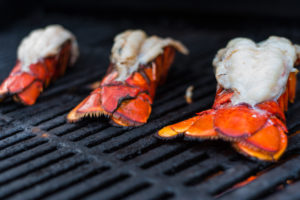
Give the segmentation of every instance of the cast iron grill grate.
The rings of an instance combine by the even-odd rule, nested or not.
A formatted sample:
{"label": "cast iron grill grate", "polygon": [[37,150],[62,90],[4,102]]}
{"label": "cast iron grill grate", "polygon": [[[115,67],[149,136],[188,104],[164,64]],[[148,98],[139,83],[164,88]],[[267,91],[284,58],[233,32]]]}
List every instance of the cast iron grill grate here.
{"label": "cast iron grill grate", "polygon": [[[230,38],[242,35],[259,40],[271,34],[277,34],[289,37],[296,42],[300,42],[300,30],[296,26],[274,27],[260,27],[254,32],[249,28],[242,27],[243,32],[228,30],[201,29],[196,26],[178,21],[172,25],[166,18],[158,23],[127,20],[116,21],[90,19],[56,15],[45,17],[42,23],[31,16],[0,32],[0,64],[2,72],[0,78],[4,79],[14,64],[16,48],[19,42],[31,29],[51,23],[61,23],[71,30],[77,35],[81,49],[81,58],[74,68],[68,70],[67,74],[49,87],[41,96],[33,107],[24,107],[8,101],[0,104],[0,122],[1,126],[0,143],[0,199],[150,199],[254,199],[300,199],[300,194],[297,189],[300,185],[300,135],[294,134],[300,127],[300,102],[298,98],[287,113],[289,130],[291,134],[289,148],[279,163],[274,164],[251,161],[236,153],[228,143],[217,141],[184,141],[180,140],[167,142],[158,140],[152,135],[163,126],[183,119],[211,106],[215,92],[215,84],[211,64],[212,57]],[[66,114],[89,93],[88,85],[101,78],[106,69],[113,36],[125,28],[142,28],[151,33],[171,36],[184,42],[189,48],[191,52],[188,58],[179,55],[176,59],[166,83],[158,91],[149,123],[141,127],[129,130],[111,127],[105,119],[85,120],[75,124],[68,124],[65,119]],[[183,97],[186,89],[190,84],[195,86],[193,98],[195,103],[187,105]],[[237,186],[250,179],[255,179],[239,189]]]}

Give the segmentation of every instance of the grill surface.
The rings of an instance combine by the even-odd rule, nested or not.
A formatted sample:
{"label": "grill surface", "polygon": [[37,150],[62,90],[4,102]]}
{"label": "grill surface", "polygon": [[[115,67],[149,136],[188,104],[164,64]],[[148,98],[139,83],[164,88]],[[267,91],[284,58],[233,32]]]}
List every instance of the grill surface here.
{"label": "grill surface", "polygon": [[[290,134],[288,150],[278,163],[266,163],[249,160],[235,152],[228,143],[219,141],[160,141],[153,136],[156,131],[165,125],[182,120],[210,107],[213,101],[215,92],[215,82],[211,65],[212,58],[218,49],[224,46],[229,39],[238,36],[247,36],[259,41],[271,34],[285,36],[300,44],[300,29],[292,24],[279,27],[272,25],[242,25],[238,31],[234,28],[221,29],[205,28],[180,20],[171,21],[166,18],[158,21],[128,20],[98,20],[73,16],[51,15],[46,17],[38,15],[39,21],[35,15],[24,19],[0,31],[0,80],[4,79],[14,65],[17,46],[22,38],[32,29],[52,23],[59,23],[71,30],[77,37],[80,45],[81,55],[78,63],[67,71],[66,75],[51,85],[40,97],[34,106],[24,107],[9,101],[0,105],[0,122],[1,126],[0,143],[0,199],[116,199],[213,199],[255,199],[259,198],[270,199],[300,199],[300,135],[294,134],[300,127],[300,102],[298,97],[295,104],[291,105],[287,115]],[[172,36],[187,45],[191,53],[188,57],[178,55],[170,72],[166,84],[159,88],[149,123],[141,127],[129,130],[111,127],[105,119],[84,120],[75,124],[68,124],[65,119],[67,112],[89,94],[88,85],[101,78],[105,72],[114,35],[128,28],[143,28],[150,34],[158,34],[164,36]],[[190,85],[195,85],[192,105],[186,105],[184,98],[185,89]],[[243,187],[233,189],[238,184],[254,176],[258,178]]]}

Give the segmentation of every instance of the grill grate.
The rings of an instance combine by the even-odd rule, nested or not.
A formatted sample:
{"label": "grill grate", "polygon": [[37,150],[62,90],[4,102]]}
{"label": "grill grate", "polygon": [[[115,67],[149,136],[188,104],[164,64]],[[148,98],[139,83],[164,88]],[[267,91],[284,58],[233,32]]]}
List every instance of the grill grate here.
{"label": "grill grate", "polygon": [[[156,131],[163,126],[183,119],[211,106],[215,92],[215,83],[211,65],[211,61],[217,49],[225,45],[226,41],[235,36],[247,36],[259,40],[270,34],[278,34],[286,36],[300,43],[300,29],[295,26],[287,25],[279,28],[275,26],[241,27],[240,31],[233,29],[224,30],[202,29],[196,24],[177,22],[173,24],[167,18],[159,22],[126,20],[98,20],[57,15],[50,15],[43,18],[42,24],[61,23],[71,30],[77,35],[81,49],[81,57],[75,67],[68,70],[67,74],[49,87],[32,107],[24,107],[11,102],[5,102],[0,105],[0,122],[1,126],[0,143],[0,199],[7,199],[131,199],[245,199],[299,199],[300,173],[300,135],[292,134],[289,139],[290,143],[287,151],[280,162],[274,164],[251,161],[236,153],[227,143],[219,141],[160,141],[153,136]],[[158,91],[152,114],[149,123],[141,127],[129,130],[111,127],[105,119],[84,120],[75,124],[66,123],[65,117],[69,110],[79,103],[89,92],[88,85],[101,78],[106,69],[113,36],[124,29],[137,27],[142,28],[151,33],[171,36],[182,41],[189,47],[191,54],[188,58],[178,55],[166,83]],[[15,51],[19,41],[33,28],[40,27],[42,23],[33,16],[24,19],[0,32],[0,62],[1,70],[6,72],[0,74],[1,81],[7,75],[15,61]],[[294,133],[300,129],[300,103],[299,98],[287,113],[289,132]],[[187,105],[183,97],[186,89],[190,84],[195,86],[193,98],[195,103]],[[256,179],[243,187],[238,188],[237,185],[252,177],[257,175]]]}

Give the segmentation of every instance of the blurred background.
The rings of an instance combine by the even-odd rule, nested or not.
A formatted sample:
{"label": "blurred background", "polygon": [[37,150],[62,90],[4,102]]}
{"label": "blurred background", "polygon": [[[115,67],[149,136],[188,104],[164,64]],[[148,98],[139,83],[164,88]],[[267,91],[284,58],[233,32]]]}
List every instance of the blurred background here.
{"label": "blurred background", "polygon": [[245,20],[260,22],[259,20],[263,20],[287,22],[300,20],[300,2],[296,0],[263,0],[259,1],[247,0],[242,1],[234,0],[225,1],[215,0],[179,0],[175,1],[167,0],[154,0],[150,1],[128,0],[124,1],[118,0],[99,1],[95,0],[43,0],[39,1],[29,0],[25,1],[11,0],[2,0],[0,3],[0,8],[1,24],[10,23],[17,19],[37,12],[45,14],[56,12],[75,15],[86,15],[103,18],[129,17],[138,18],[155,18],[165,16],[165,17],[184,18],[206,24],[214,22],[211,26],[217,26],[232,25],[233,22],[241,23]]}

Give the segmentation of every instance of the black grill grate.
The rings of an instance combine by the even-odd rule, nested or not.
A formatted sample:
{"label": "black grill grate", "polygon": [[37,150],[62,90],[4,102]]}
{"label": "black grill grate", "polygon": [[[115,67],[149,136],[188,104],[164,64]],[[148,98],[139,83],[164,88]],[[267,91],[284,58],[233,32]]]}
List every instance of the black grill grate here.
{"label": "black grill grate", "polygon": [[[0,143],[0,199],[150,199],[255,199],[259,198],[272,199],[300,199],[300,193],[297,189],[300,185],[300,135],[295,134],[290,137],[288,150],[279,163],[274,164],[251,161],[236,153],[227,143],[219,141],[161,141],[153,137],[154,133],[163,126],[183,119],[211,106],[215,92],[215,84],[211,64],[215,51],[225,45],[226,41],[235,36],[247,36],[259,40],[273,33],[286,36],[299,43],[300,39],[300,29],[292,25],[280,27],[275,26],[241,27],[239,31],[232,29],[225,30],[203,29],[196,24],[165,19],[159,22],[126,20],[98,20],[56,15],[51,15],[43,18],[42,22],[33,16],[22,20],[0,32],[0,52],[1,80],[5,78],[14,64],[16,48],[19,42],[31,29],[51,23],[61,23],[71,30],[77,35],[81,49],[81,58],[74,68],[68,70],[67,74],[49,87],[41,96],[35,106],[26,107],[10,102],[5,102],[0,105],[0,122],[1,126]],[[182,41],[189,47],[191,54],[188,58],[178,55],[165,85],[158,90],[157,96],[149,123],[141,127],[129,130],[111,127],[105,119],[84,120],[75,124],[66,123],[65,117],[69,110],[80,102],[89,92],[88,85],[101,78],[106,69],[113,36],[125,28],[142,28],[151,33],[171,36]],[[290,133],[294,133],[300,129],[300,103],[299,98],[287,114]],[[190,84],[195,86],[193,98],[195,103],[187,105],[183,97],[186,89]],[[259,177],[243,187],[235,189],[232,187],[252,176]]]}

